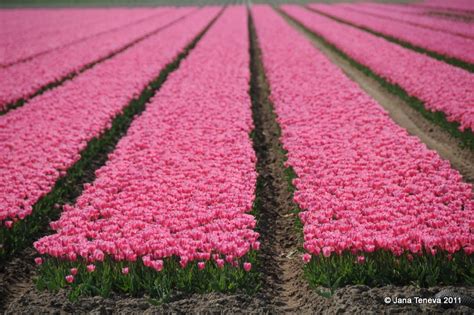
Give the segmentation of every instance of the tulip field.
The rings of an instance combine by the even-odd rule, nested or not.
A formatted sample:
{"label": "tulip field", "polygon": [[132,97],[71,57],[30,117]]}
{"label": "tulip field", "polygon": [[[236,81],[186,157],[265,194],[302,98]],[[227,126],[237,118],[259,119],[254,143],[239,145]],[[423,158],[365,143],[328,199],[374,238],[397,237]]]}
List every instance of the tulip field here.
{"label": "tulip field", "polygon": [[[414,311],[438,312],[441,304],[402,306],[383,297],[420,295],[429,299],[444,290],[452,295],[447,306],[470,312],[474,288],[474,3],[464,0],[425,0],[410,4],[350,3],[263,4],[239,1],[176,6],[69,8],[0,8],[0,280],[0,311],[8,313],[57,312],[196,312],[206,311],[292,313]],[[365,305],[356,296],[365,292]]]}

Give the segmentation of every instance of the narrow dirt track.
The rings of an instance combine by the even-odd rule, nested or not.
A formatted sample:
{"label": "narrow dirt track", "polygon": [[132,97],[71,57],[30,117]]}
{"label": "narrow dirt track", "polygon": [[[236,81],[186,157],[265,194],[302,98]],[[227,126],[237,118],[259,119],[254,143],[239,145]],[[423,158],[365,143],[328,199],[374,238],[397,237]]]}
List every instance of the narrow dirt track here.
{"label": "narrow dirt track", "polygon": [[251,18],[249,27],[251,46],[251,89],[253,117],[255,126],[254,147],[257,154],[257,170],[260,176],[260,182],[261,188],[257,195],[262,199],[260,211],[259,226],[262,240],[261,259],[263,278],[263,292],[277,313],[286,313],[301,312],[310,309],[314,293],[309,288],[303,277],[303,265],[299,250],[302,245],[301,232],[296,229],[296,215],[295,210],[297,206],[292,199],[292,194],[286,177],[284,164],[286,157],[280,141],[280,131],[272,105],[269,99],[270,89],[266,79],[255,32]]}

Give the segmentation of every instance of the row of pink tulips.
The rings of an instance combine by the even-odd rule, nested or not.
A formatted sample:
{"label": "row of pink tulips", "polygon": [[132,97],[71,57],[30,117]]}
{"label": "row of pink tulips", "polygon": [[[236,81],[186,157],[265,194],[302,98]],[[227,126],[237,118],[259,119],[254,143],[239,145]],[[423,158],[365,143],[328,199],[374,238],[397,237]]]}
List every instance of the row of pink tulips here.
{"label": "row of pink tulips", "polygon": [[[60,219],[50,224],[57,233],[41,239],[34,244],[39,253],[67,260],[81,259],[90,262],[101,262],[108,256],[118,261],[142,261],[144,265],[159,271],[163,270],[165,258],[178,257],[183,268],[192,261],[200,261],[197,265],[200,270],[204,268],[207,260],[213,260],[221,268],[225,262],[235,265],[250,249],[259,249],[258,234],[254,230],[256,222],[253,216],[246,213],[252,210],[256,183],[255,156],[249,135],[252,129],[251,104],[248,93],[249,75],[249,63],[246,12],[244,7],[228,8],[182,64],[179,69],[170,76],[159,92],[150,102],[145,112],[133,122],[126,136],[121,139],[106,165],[96,172],[97,177],[93,184],[87,186],[75,205],[66,207]],[[252,267],[248,263],[243,265],[247,271]]]}
{"label": "row of pink tulips", "polygon": [[474,3],[470,0],[452,0],[448,1],[440,0],[426,0],[421,3],[415,4],[425,7],[438,9],[445,10],[456,10],[463,11],[474,12]]}
{"label": "row of pink tulips", "polygon": [[429,7],[425,7],[420,5],[411,5],[391,3],[376,3],[366,2],[364,3],[360,3],[360,5],[365,7],[380,8],[389,10],[393,12],[413,14],[419,16],[430,16],[434,17],[432,13],[435,13],[437,18],[441,21],[447,20],[454,21],[461,21],[463,20],[455,17],[443,15],[443,11],[439,9],[433,9]]}
{"label": "row of pink tulips", "polygon": [[316,14],[297,6],[286,5],[282,7],[285,12],[302,23],[308,28],[324,38],[357,62],[367,67],[375,73],[391,83],[399,86],[410,95],[420,99],[428,110],[444,112],[448,120],[458,122],[461,130],[469,128],[474,131],[474,76],[469,72],[389,42],[381,38],[347,25],[342,24],[321,15]]}
{"label": "row of pink tulips", "polygon": [[359,13],[339,6],[320,4],[313,4],[309,7],[326,14],[351,23],[358,26],[364,27],[385,35],[393,37],[411,44],[448,57],[455,58],[468,63],[474,63],[474,56],[471,51],[474,51],[474,39],[460,37],[451,35],[441,31],[432,30],[398,21],[389,20],[371,15]]}
{"label": "row of pink tulips", "polygon": [[[472,24],[466,22],[440,19],[439,17],[424,16],[407,13],[402,13],[391,10],[391,7],[376,6],[369,4],[364,5],[356,4],[346,4],[340,6],[361,13],[365,13],[377,16],[423,27],[456,35],[474,38],[474,28]],[[422,13],[422,10],[415,8],[413,12]]]}
{"label": "row of pink tulips", "polygon": [[149,19],[128,27],[124,29],[120,29],[90,38],[74,45],[55,50],[47,54],[39,56],[29,61],[6,68],[0,69],[0,80],[2,84],[0,87],[0,109],[17,100],[31,95],[39,89],[48,84],[64,77],[71,73],[79,70],[85,66],[109,55],[121,49],[130,43],[192,12],[194,8],[183,8],[181,9],[165,10],[162,16],[155,19]]}
{"label": "row of pink tulips", "polygon": [[113,11],[109,9],[64,8],[57,8],[53,10],[46,8],[22,8],[20,9],[4,9],[0,11],[0,18],[2,22],[2,29],[0,29],[0,36],[6,36],[10,37],[16,34],[21,38],[24,36],[29,36],[33,33],[38,32],[50,31],[54,29],[59,25],[67,24],[70,21],[77,21],[80,19],[86,23],[94,22]]}
{"label": "row of pink tulips", "polygon": [[[433,254],[440,250],[452,253],[459,251],[471,254],[474,250],[474,205],[471,185],[462,182],[460,174],[434,152],[393,122],[385,111],[321,53],[317,51],[305,37],[293,29],[268,7],[255,7],[253,11],[264,64],[271,88],[271,95],[282,131],[282,142],[288,153],[288,165],[293,167],[298,177],[293,181],[297,189],[294,198],[304,212],[299,215],[304,225],[304,247],[308,253],[327,257],[348,252],[355,254],[386,250],[398,256],[406,251],[417,254],[425,250]],[[333,30],[332,25],[311,20],[317,25]],[[339,32],[339,36],[351,36],[349,32]],[[357,37],[352,37],[352,45],[358,43]],[[311,256],[305,255],[304,259],[308,262]]]}
{"label": "row of pink tulips", "polygon": [[85,148],[88,142],[109,127],[114,117],[153,80],[159,75],[160,71],[176,57],[204,28],[218,12],[218,8],[213,7],[200,10],[174,25],[143,41],[121,54],[98,65],[58,88],[49,91],[33,99],[22,107],[0,117],[0,192],[0,222],[7,226],[13,221],[24,218],[29,215],[38,199],[49,192],[55,183],[80,157],[81,150]]}
{"label": "row of pink tulips", "polygon": [[[0,65],[6,65],[13,64],[19,61],[33,57],[39,54],[45,53],[54,49],[66,46],[96,35],[122,27],[144,19],[159,15],[163,9],[147,9],[133,10],[117,9],[116,12],[112,10],[100,18],[87,19],[87,17],[79,16],[75,19],[71,19],[64,23],[55,25],[55,28],[44,28],[40,27],[25,34],[15,33],[0,36],[0,47],[3,51],[0,61]],[[48,21],[43,22],[48,24]]]}

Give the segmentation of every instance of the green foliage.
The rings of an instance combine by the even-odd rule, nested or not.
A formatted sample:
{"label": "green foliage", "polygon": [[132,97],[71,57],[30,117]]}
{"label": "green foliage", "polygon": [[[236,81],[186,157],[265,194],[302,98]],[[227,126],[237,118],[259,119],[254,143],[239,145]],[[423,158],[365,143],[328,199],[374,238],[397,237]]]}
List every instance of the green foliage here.
{"label": "green foliage", "polygon": [[414,284],[421,287],[427,287],[442,284],[461,284],[474,285],[474,256],[468,256],[461,251],[451,255],[441,252],[434,255],[425,252],[420,255],[405,253],[398,257],[388,251],[379,250],[372,253],[361,253],[360,255],[365,257],[365,263],[357,263],[357,255],[345,252],[340,255],[333,254],[329,258],[322,255],[313,256],[310,262],[305,266],[305,275],[313,287],[321,286],[333,289],[350,284],[363,284],[371,286],[379,286],[391,284],[398,285]]}
{"label": "green foliage", "polygon": [[[166,300],[174,290],[187,293],[230,292],[242,291],[252,295],[259,290],[259,274],[255,268],[257,256],[255,251],[251,251],[241,258],[240,262],[252,262],[252,270],[245,272],[241,263],[239,267],[234,267],[227,263],[221,270],[213,261],[207,261],[204,270],[197,269],[197,262],[189,262],[185,268],[181,267],[177,257],[168,258],[164,260],[164,269],[158,272],[151,268],[144,266],[140,259],[135,262],[118,262],[108,258],[99,263],[94,263],[96,269],[92,272],[87,271],[87,262],[78,260],[74,262],[47,257],[44,262],[39,268],[40,277],[36,280],[37,287],[41,290],[57,291],[61,288],[70,288],[69,296],[72,301],[83,295],[93,296],[98,295],[108,297],[112,291],[137,296],[147,295],[153,298],[156,303],[160,303]],[[78,268],[78,273],[74,277],[74,282],[70,284],[66,280],[66,276],[71,274],[71,268]],[[129,268],[128,274],[121,273],[124,266]]]}

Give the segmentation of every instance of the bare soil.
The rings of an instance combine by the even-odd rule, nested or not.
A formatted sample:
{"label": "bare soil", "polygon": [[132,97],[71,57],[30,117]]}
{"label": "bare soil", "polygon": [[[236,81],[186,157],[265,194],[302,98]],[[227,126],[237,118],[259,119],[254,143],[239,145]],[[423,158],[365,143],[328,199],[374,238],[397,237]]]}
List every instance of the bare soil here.
{"label": "bare soil", "polygon": [[251,44],[251,71],[252,75],[251,88],[253,118],[255,126],[254,146],[257,156],[257,171],[260,177],[262,189],[257,192],[257,197],[261,197],[262,203],[260,209],[259,226],[262,242],[261,253],[263,281],[262,290],[273,308],[273,312],[282,313],[311,312],[311,303],[317,296],[309,287],[303,276],[303,264],[299,249],[302,245],[301,231],[296,228],[296,215],[294,211],[297,207],[293,200],[291,191],[286,177],[284,164],[286,157],[280,141],[280,130],[271,102],[269,101],[270,89],[264,74],[264,70],[256,37],[252,24],[250,24]]}
{"label": "bare soil", "polygon": [[[310,289],[304,277],[299,249],[302,244],[301,233],[295,225],[294,205],[284,171],[285,155],[279,140],[279,129],[271,104],[268,100],[269,88],[266,82],[257,48],[252,42],[252,76],[251,89],[253,117],[255,125],[253,140],[258,159],[259,188],[256,194],[260,201],[257,217],[262,242],[259,267],[262,274],[261,290],[257,295],[211,293],[191,295],[176,293],[164,304],[144,296],[139,298],[123,295],[113,295],[107,298],[99,297],[82,297],[74,302],[69,301],[66,289],[58,292],[39,291],[34,287],[35,267],[33,262],[34,250],[29,248],[0,268],[0,313],[11,314],[54,314],[77,313],[107,314],[198,313],[233,313],[310,314],[315,313],[332,314],[339,313],[360,314],[397,313],[472,314],[474,309],[462,305],[446,306],[435,304],[385,304],[385,297],[432,297],[441,290],[448,289],[473,297],[474,287],[448,287],[444,286],[427,288],[387,286],[375,288],[359,285],[346,286],[335,290],[330,298],[316,292],[328,292],[323,288]],[[311,37],[315,45],[389,112],[394,121],[420,139],[444,158],[450,160],[453,166],[460,171],[466,181],[474,182],[474,154],[459,147],[458,141],[435,125],[427,121],[407,104],[385,90],[376,82],[352,67],[343,59]]]}

